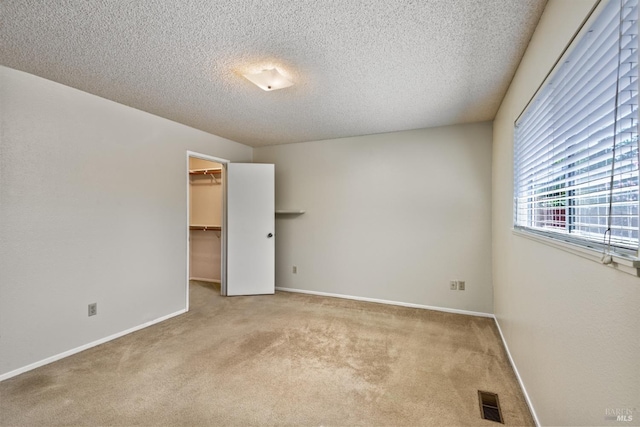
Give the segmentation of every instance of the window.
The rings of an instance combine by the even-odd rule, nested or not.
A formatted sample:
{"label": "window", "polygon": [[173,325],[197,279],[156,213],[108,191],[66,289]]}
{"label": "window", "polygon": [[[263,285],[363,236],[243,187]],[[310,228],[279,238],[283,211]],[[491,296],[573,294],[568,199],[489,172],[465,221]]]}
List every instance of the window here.
{"label": "window", "polygon": [[639,236],[638,123],[638,22],[638,0],[602,0],[595,18],[589,20],[516,122],[514,160],[514,227],[598,249],[606,248],[618,253],[637,256]]}

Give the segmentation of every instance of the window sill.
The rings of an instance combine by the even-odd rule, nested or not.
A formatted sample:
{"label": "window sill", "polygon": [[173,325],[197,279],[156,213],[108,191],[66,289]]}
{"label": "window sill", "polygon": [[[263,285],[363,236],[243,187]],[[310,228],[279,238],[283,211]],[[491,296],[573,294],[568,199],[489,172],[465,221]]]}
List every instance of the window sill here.
{"label": "window sill", "polygon": [[618,254],[612,254],[613,262],[610,264],[602,264],[602,252],[589,248],[529,232],[521,230],[512,229],[512,233],[517,236],[525,238],[574,254],[583,258],[591,260],[610,268],[638,277],[640,277],[640,259],[630,257]]}

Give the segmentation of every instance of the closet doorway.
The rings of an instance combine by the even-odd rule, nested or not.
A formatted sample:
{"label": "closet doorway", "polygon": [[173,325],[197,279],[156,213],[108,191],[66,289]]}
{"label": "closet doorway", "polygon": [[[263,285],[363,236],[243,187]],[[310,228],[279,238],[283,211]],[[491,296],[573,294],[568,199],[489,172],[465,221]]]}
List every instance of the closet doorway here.
{"label": "closet doorway", "polygon": [[188,187],[187,192],[188,231],[187,254],[187,305],[188,310],[189,280],[199,280],[220,284],[220,292],[223,296],[275,294],[275,168],[274,164],[231,163],[226,160],[188,151],[187,158]]}
{"label": "closet doorway", "polygon": [[[187,157],[188,165],[188,281],[194,280],[212,283],[220,287],[221,295],[226,295],[225,258],[226,218],[225,200],[226,192],[226,166],[229,161],[200,154],[189,152]],[[188,282],[187,284],[187,308],[188,306]]]}

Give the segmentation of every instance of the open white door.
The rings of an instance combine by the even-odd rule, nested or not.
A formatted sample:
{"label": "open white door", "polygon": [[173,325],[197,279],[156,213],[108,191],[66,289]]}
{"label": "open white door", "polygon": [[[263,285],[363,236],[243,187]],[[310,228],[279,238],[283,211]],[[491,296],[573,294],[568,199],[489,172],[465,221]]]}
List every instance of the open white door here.
{"label": "open white door", "polygon": [[226,296],[243,295],[275,294],[275,205],[274,164],[254,164],[228,163],[227,168],[227,243]]}

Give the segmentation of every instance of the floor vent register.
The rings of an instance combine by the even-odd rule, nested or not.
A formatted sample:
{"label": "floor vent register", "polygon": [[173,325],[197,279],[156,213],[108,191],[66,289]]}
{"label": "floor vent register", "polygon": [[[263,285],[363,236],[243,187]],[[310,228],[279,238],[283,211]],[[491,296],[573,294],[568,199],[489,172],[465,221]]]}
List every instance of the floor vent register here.
{"label": "floor vent register", "polygon": [[504,423],[500,407],[499,399],[497,394],[489,392],[482,391],[478,391],[479,400],[481,415],[483,419],[489,420],[501,423]]}

